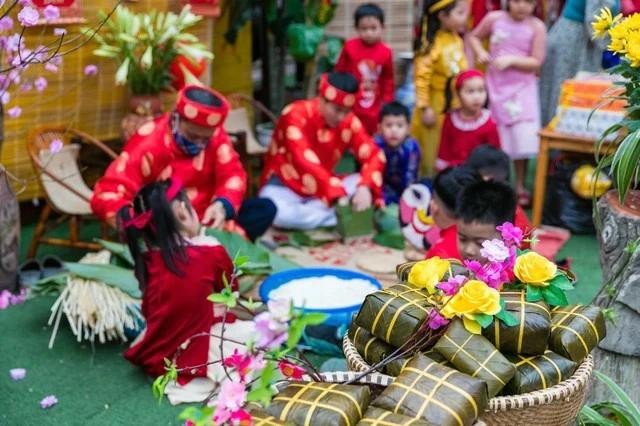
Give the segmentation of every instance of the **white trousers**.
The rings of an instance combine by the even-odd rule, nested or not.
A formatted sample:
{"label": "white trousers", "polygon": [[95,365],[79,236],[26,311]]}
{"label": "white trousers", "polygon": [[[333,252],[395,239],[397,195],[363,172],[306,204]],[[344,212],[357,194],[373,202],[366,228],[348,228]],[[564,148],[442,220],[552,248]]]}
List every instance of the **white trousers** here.
{"label": "white trousers", "polygon": [[[329,207],[318,198],[300,196],[286,186],[277,184],[267,184],[261,190],[259,196],[270,199],[273,201],[277,208],[276,215],[273,224],[278,227],[288,229],[309,230],[321,227],[329,227],[337,225],[337,219],[334,208]],[[360,177],[360,174],[353,174],[343,178],[343,185],[349,197],[355,193],[356,187]]]}

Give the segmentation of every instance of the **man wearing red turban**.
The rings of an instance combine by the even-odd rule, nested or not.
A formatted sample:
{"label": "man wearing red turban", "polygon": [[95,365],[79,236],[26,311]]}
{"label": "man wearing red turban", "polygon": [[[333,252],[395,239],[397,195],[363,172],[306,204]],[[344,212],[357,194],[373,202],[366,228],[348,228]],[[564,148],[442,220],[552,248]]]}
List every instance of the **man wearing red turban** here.
{"label": "man wearing red turban", "polygon": [[[319,96],[313,99],[296,101],[285,107],[275,129],[263,171],[261,196],[272,200],[278,206],[274,226],[293,229],[310,229],[323,226],[334,226],[337,221],[333,206],[336,202],[347,203],[350,196],[353,208],[357,211],[366,209],[373,204],[382,205],[381,191],[385,157],[358,119],[351,111],[355,101],[358,85],[356,78],[349,73],[331,73],[320,78]],[[342,179],[334,173],[334,169],[346,150],[351,151],[360,165],[360,172]]]}
{"label": "man wearing red turban", "polygon": [[115,226],[116,213],[124,206],[128,206],[139,189],[147,183],[175,176],[180,179],[202,223],[213,228],[221,228],[227,220],[234,219],[243,227],[252,240],[261,235],[270,225],[275,214],[275,206],[269,200],[255,199],[242,202],[246,189],[246,173],[223,127],[229,108],[227,100],[220,94],[209,88],[188,84],[179,92],[174,110],[142,125],[127,143],[118,159],[114,160],[96,184],[91,202],[92,211],[100,218]]}

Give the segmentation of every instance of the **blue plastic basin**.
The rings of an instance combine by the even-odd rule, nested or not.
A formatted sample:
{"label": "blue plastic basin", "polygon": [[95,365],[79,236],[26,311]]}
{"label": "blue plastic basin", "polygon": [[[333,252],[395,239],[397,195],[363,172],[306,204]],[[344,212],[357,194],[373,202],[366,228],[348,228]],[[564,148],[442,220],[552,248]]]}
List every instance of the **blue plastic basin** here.
{"label": "blue plastic basin", "polygon": [[[264,303],[268,302],[271,291],[293,280],[298,279],[311,277],[332,276],[345,280],[356,279],[363,279],[372,283],[378,290],[382,288],[380,283],[373,277],[357,272],[348,270],[331,268],[301,268],[278,272],[268,277],[261,285],[259,290],[259,294]],[[344,324],[349,325],[353,314],[359,310],[361,304],[332,309],[311,309],[303,308],[307,312],[321,312],[329,315],[324,324],[338,327]]]}

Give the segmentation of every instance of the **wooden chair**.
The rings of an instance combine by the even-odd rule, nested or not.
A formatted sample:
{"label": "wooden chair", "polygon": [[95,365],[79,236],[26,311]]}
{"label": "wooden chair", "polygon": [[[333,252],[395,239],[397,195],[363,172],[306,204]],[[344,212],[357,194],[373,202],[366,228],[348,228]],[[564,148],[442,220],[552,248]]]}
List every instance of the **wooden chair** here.
{"label": "wooden chair", "polygon": [[[117,154],[102,142],[83,132],[65,127],[48,126],[32,131],[27,140],[27,148],[34,168],[39,177],[39,181],[45,195],[46,203],[41,213],[33,235],[27,255],[30,258],[35,257],[39,244],[44,244],[71,247],[92,250],[97,250],[102,247],[95,243],[80,240],[79,235],[80,222],[86,218],[92,217],[90,202],[93,192],[84,181],[78,163],[78,158],[81,146],[79,143],[89,144],[97,147],[112,159],[117,159]],[[69,239],[46,237],[46,233],[69,219]],[[48,221],[52,211],[61,215],[56,220],[53,226],[48,227]],[[62,141],[62,146],[57,152],[57,148],[52,151],[52,142],[57,140]],[[103,238],[107,235],[107,224],[101,224],[101,234]]]}
{"label": "wooden chair", "polygon": [[260,172],[262,168],[262,157],[267,151],[269,147],[260,144],[256,135],[256,125],[259,123],[271,123],[274,127],[277,120],[276,115],[258,101],[248,96],[236,93],[228,95],[227,98],[231,105],[231,110],[226,118],[224,126],[227,133],[231,136],[234,141],[234,145],[247,172],[249,193],[253,195],[257,192],[259,184]]}

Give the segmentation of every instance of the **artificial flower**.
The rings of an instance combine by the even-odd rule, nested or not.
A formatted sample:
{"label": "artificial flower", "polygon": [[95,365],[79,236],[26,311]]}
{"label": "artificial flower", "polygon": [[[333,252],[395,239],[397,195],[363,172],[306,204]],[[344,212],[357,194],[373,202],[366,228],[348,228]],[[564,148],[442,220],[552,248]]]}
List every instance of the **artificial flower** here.
{"label": "artificial flower", "polygon": [[34,82],[34,86],[37,91],[40,92],[44,91],[46,88],[48,84],[47,80],[43,77],[38,77]]}
{"label": "artificial flower", "polygon": [[18,20],[24,27],[28,27],[33,26],[37,24],[39,19],[39,15],[38,11],[34,8],[30,6],[25,6],[18,14]]}
{"label": "artificial flower", "polygon": [[233,412],[243,407],[246,401],[247,391],[244,383],[227,380],[222,383],[217,400],[217,407]]}
{"label": "artificial flower", "polygon": [[84,71],[84,75],[87,76],[92,76],[97,74],[98,73],[98,69],[96,65],[92,64],[88,64],[90,65],[85,66]]}
{"label": "artificial flower", "polygon": [[272,299],[268,301],[267,305],[268,309],[271,314],[272,318],[277,321],[284,322],[288,322],[291,318],[291,301],[288,299]]}
{"label": "artificial flower", "polygon": [[478,334],[480,333],[480,327],[473,316],[477,314],[494,315],[501,311],[500,301],[500,293],[495,289],[490,287],[484,282],[477,280],[470,280],[447,302],[440,313],[449,320],[455,316],[462,317],[466,328],[471,332]]}
{"label": "artificial flower", "polygon": [[258,339],[257,340],[256,344],[259,348],[263,348],[268,350],[277,348],[287,340],[288,334],[287,332],[288,328],[288,324],[274,320],[270,312],[264,312],[254,317],[254,322]]}
{"label": "artificial flower", "polygon": [[12,18],[6,16],[1,19],[0,20],[0,31],[7,31],[12,29],[13,27],[13,22]]}
{"label": "artificial flower", "polygon": [[54,154],[59,152],[63,147],[63,141],[58,138],[56,138],[51,141],[49,145],[49,149],[50,153]]}
{"label": "artificial flower", "polygon": [[50,62],[47,62],[44,67],[46,70],[51,72],[56,73],[59,71],[58,65],[55,64]]}
{"label": "artificial flower", "polygon": [[239,349],[235,348],[233,354],[223,359],[223,365],[226,367],[233,368],[237,372],[240,377],[241,382],[242,380],[243,382],[249,373],[252,362],[252,355],[248,353],[240,354]]}
{"label": "artificial flower", "polygon": [[46,21],[51,21],[56,20],[60,18],[60,11],[58,7],[51,5],[47,5],[43,11],[43,15]]}
{"label": "artificial flower", "polygon": [[437,284],[441,281],[447,272],[449,271],[450,265],[449,261],[444,260],[437,256],[416,263],[411,269],[408,278],[408,282],[414,286],[420,288],[424,288],[431,294],[435,293]]}
{"label": "artificial flower", "polygon": [[436,330],[441,328],[449,323],[449,319],[444,318],[437,310],[433,309],[429,312],[427,323],[429,328],[433,330]]}
{"label": "artificial flower", "polygon": [[617,16],[613,17],[611,10],[607,7],[602,8],[599,15],[594,16],[595,20],[592,22],[593,36],[594,39],[599,38],[603,38],[607,33],[609,29],[616,25],[618,21],[622,18],[622,14],[618,14]]}
{"label": "artificial flower", "polygon": [[299,380],[303,379],[303,377],[305,370],[301,367],[297,365],[284,360],[282,360],[278,363],[278,367],[280,371],[285,377],[290,379]]}
{"label": "artificial flower", "polygon": [[480,251],[480,254],[491,262],[502,262],[508,259],[509,255],[509,250],[503,241],[499,239],[494,239],[492,240],[486,240],[482,243],[482,247]]}
{"label": "artificial flower", "polygon": [[51,407],[57,404],[58,403],[58,399],[53,395],[48,395],[40,401],[40,404],[41,408],[46,409]]}
{"label": "artificial flower", "polygon": [[518,257],[515,262],[514,271],[515,276],[523,283],[535,286],[545,287],[549,285],[549,281],[556,275],[557,269],[557,265],[547,259],[536,252],[530,251]]}
{"label": "artificial flower", "polygon": [[502,240],[507,244],[511,245],[511,244],[519,246],[523,240],[524,234],[523,230],[509,222],[506,222],[500,225],[495,228],[501,233]]}
{"label": "artificial flower", "polygon": [[18,381],[24,379],[26,375],[26,369],[22,368],[14,368],[9,371],[10,376],[14,381]]}
{"label": "artificial flower", "polygon": [[509,281],[509,277],[507,267],[509,263],[489,262],[484,265],[477,261],[464,261],[464,265],[469,269],[478,280],[484,282],[492,288],[500,290],[503,284]]}
{"label": "artificial flower", "polygon": [[23,288],[18,294],[11,294],[10,297],[10,301],[11,305],[15,305],[23,303],[26,299],[27,295],[27,290]]}
{"label": "artificial flower", "polygon": [[462,275],[456,275],[451,277],[445,282],[438,283],[436,287],[440,290],[446,295],[451,296],[455,294],[468,278]]}
{"label": "artificial flower", "polygon": [[4,105],[8,104],[10,101],[11,97],[9,92],[5,91],[4,91],[0,97],[0,102]]}
{"label": "artificial flower", "polygon": [[11,295],[11,293],[7,290],[3,290],[0,294],[0,310],[1,310],[5,309],[11,305],[10,301]]}

